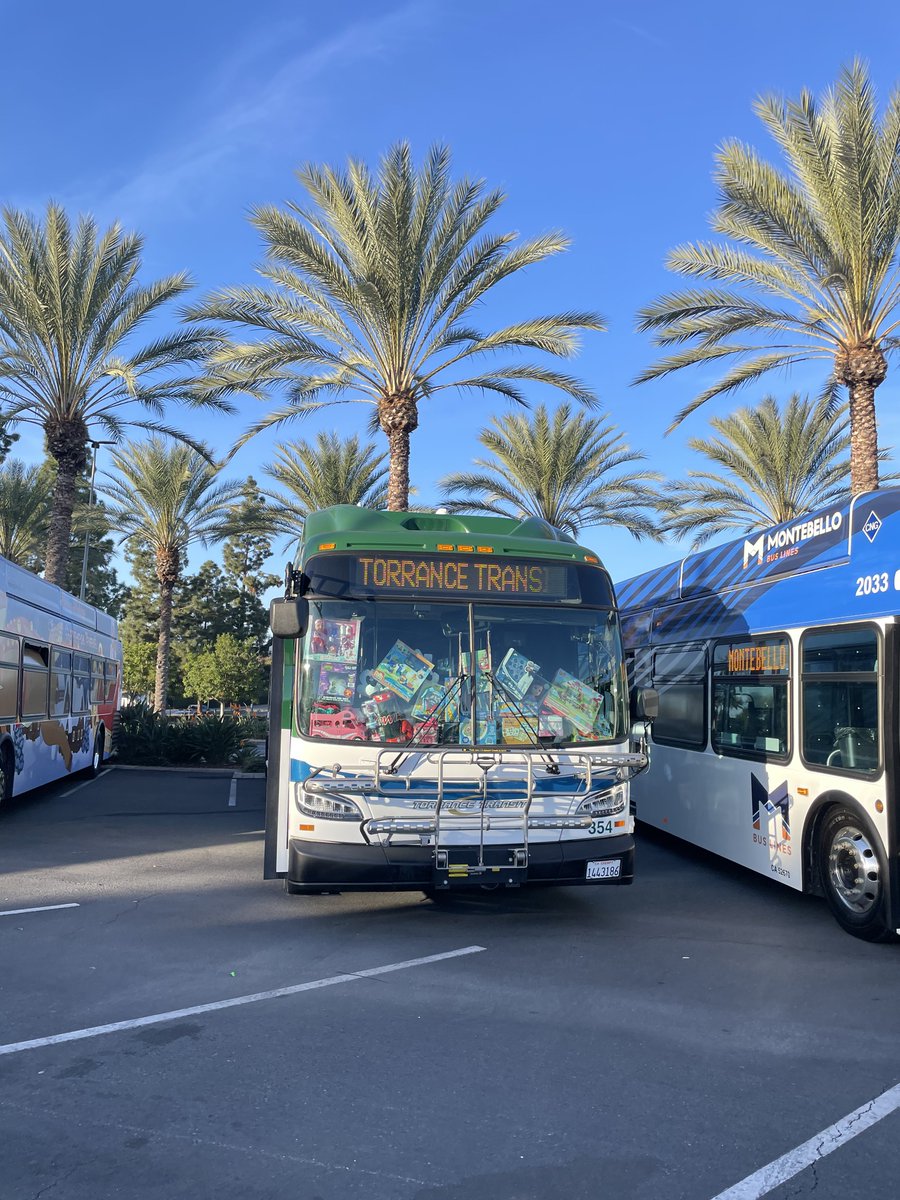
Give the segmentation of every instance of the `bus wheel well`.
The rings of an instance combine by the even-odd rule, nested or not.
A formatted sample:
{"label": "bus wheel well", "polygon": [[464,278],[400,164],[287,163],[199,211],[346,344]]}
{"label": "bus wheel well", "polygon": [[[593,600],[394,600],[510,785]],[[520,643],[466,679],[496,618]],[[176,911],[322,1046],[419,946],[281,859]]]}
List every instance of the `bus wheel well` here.
{"label": "bus wheel well", "polygon": [[868,826],[870,822],[861,805],[849,794],[839,789],[832,789],[817,798],[808,815],[804,829],[802,842],[804,891],[819,896],[824,895],[817,860],[817,856],[823,827],[831,812],[837,809],[847,809],[858,814]]}

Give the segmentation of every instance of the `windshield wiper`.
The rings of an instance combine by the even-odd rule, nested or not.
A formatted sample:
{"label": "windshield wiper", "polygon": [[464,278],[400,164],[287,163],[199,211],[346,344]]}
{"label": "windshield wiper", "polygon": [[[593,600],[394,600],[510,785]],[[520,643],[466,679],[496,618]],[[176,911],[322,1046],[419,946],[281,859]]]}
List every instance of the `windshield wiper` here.
{"label": "windshield wiper", "polygon": [[539,726],[535,727],[530,719],[520,707],[517,698],[512,691],[508,688],[495,676],[490,669],[483,672],[486,676],[503,694],[507,699],[519,720],[520,726],[525,728],[532,740],[531,744],[542,751],[541,755],[548,773],[555,775],[560,775],[560,768],[558,764],[547,752],[540,739]]}
{"label": "windshield wiper", "polygon": [[413,735],[398,752],[395,757],[385,770],[387,774],[394,774],[403,755],[410,749],[415,748],[420,738],[424,733],[429,721],[436,720],[464,679],[469,677],[461,673],[456,678],[451,686],[445,691],[441,697],[420,719],[418,723],[418,729],[414,731]]}

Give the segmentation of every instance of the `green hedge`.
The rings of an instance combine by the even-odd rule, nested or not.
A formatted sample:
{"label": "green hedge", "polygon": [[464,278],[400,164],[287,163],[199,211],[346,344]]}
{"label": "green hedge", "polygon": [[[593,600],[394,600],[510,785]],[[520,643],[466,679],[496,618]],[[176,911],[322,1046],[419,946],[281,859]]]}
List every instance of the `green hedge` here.
{"label": "green hedge", "polygon": [[264,770],[264,757],[250,741],[266,737],[266,718],[252,717],[235,719],[229,715],[205,714],[199,717],[167,717],[156,712],[147,704],[139,703],[121,709],[118,715],[114,743],[117,762],[133,765],[184,765],[237,766],[247,770]]}

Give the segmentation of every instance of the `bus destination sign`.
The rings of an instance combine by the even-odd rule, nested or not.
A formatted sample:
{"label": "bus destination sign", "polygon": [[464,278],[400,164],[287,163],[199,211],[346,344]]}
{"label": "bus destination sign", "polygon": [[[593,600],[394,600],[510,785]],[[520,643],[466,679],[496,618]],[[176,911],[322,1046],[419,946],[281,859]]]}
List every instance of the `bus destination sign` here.
{"label": "bus destination sign", "polygon": [[605,572],[576,563],[552,563],[508,557],[420,554],[389,551],[364,551],[357,554],[322,554],[314,556],[305,568],[310,593],[321,596],[344,597],[371,597],[384,596],[422,598],[427,596],[464,599],[520,600],[538,602],[612,603]]}
{"label": "bus destination sign", "polygon": [[360,556],[358,563],[358,582],[364,590],[372,589],[423,593],[428,592],[451,592],[477,596],[538,597],[567,598],[568,592],[565,565],[530,563],[507,559],[451,558],[386,555]]}
{"label": "bus destination sign", "polygon": [[755,674],[774,675],[787,675],[789,668],[789,654],[787,638],[768,638],[766,639],[753,639],[739,643],[720,644],[715,648],[714,669],[717,674],[726,674],[749,675]]}

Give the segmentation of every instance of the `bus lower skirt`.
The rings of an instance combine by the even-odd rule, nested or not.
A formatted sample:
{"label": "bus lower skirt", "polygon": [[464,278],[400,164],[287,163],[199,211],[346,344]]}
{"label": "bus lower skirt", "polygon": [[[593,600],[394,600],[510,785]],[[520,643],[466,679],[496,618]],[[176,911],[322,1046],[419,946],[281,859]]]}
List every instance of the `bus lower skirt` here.
{"label": "bus lower skirt", "polygon": [[[286,886],[289,892],[422,890],[431,891],[519,886],[627,885],[633,881],[634,843],[630,834],[617,837],[529,843],[526,866],[515,860],[520,847],[486,847],[482,858],[480,846],[449,847],[447,865],[437,868],[433,847],[343,844],[291,839]],[[619,874],[599,879],[587,878],[588,862],[619,860]],[[489,848],[499,854],[492,863]]]}

